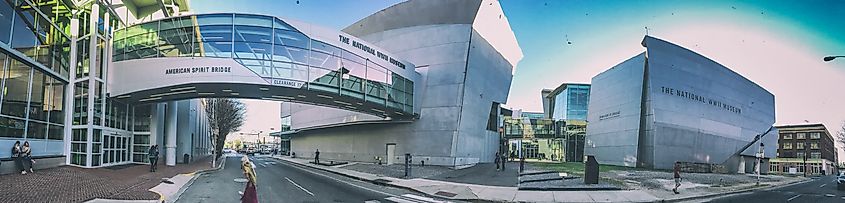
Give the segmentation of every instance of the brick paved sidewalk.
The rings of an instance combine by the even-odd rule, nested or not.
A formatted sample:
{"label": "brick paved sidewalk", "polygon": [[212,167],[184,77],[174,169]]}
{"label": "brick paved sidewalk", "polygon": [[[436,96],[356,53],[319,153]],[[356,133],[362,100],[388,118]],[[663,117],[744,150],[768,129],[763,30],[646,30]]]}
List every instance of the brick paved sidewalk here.
{"label": "brick paved sidewalk", "polygon": [[161,183],[161,178],[169,178],[182,173],[191,173],[196,171],[210,168],[211,157],[207,157],[190,164],[178,164],[174,167],[168,167],[163,164],[159,165],[158,171],[153,173],[148,172],[149,165],[135,165],[119,169],[98,168],[94,169],[86,169],[70,166],[64,166],[36,171],[27,175],[11,174],[0,176],[0,202],[82,202],[96,198],[127,200],[159,200],[159,195],[147,190]]}

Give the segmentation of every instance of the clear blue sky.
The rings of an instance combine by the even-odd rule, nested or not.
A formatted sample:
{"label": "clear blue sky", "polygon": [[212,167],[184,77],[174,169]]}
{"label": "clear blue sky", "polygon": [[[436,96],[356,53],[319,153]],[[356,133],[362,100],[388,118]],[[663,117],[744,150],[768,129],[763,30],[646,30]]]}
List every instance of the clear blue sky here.
{"label": "clear blue sky", "polygon": [[[583,1],[577,0],[557,1],[501,0],[501,4],[524,54],[515,73],[507,107],[529,111],[541,111],[540,89],[553,88],[564,82],[590,82],[591,77],[608,68],[643,51],[640,42],[648,26],[649,34],[683,46],[721,63],[772,92],[776,98],[777,124],[802,123],[806,120],[815,123],[824,123],[834,134],[845,118],[845,59],[825,63],[820,60],[825,55],[845,55],[845,1],[675,1],[653,0],[631,1]],[[208,0],[193,0],[191,5],[196,13],[227,12],[260,13],[312,23],[329,28],[340,29],[360,19],[400,1],[396,0],[375,0],[353,1],[319,0],[294,0],[216,1]]]}

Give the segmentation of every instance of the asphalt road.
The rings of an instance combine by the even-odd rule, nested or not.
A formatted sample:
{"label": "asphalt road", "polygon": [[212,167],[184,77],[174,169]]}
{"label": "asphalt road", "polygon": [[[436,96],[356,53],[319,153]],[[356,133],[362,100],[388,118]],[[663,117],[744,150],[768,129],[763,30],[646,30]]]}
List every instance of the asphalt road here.
{"label": "asphalt road", "polygon": [[[371,184],[335,174],[303,167],[295,164],[267,157],[250,157],[256,167],[257,183],[259,202],[423,202],[420,194],[405,190]],[[240,156],[236,155],[227,158],[226,164],[223,170],[205,174],[197,178],[194,182],[177,201],[186,203],[201,202],[239,202],[240,195],[238,191],[243,191],[245,184],[234,181],[243,177],[240,166]]]}
{"label": "asphalt road", "polygon": [[845,191],[837,190],[837,184],[835,181],[835,176],[823,176],[808,182],[783,187],[744,193],[716,199],[709,201],[715,203],[744,203],[759,202],[763,203],[778,202],[793,202],[797,203],[802,202],[820,203],[825,202],[845,202]]}

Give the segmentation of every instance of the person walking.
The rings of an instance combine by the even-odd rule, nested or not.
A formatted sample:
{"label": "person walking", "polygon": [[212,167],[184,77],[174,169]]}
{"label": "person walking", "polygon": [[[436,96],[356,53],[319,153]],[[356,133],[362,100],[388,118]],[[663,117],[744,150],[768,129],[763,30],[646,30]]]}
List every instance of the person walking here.
{"label": "person walking", "polygon": [[16,169],[20,171],[22,175],[25,175],[26,173],[23,168],[22,164],[21,153],[22,149],[21,148],[20,141],[16,141],[12,148],[11,157],[13,159],[15,166]]}
{"label": "person walking", "polygon": [[319,157],[320,153],[318,148],[315,153],[315,164],[319,164]]}
{"label": "person walking", "polygon": [[148,157],[150,165],[150,172],[155,172],[157,167],[157,162],[159,153],[157,147],[157,145],[152,145],[148,150]]}
{"label": "person walking", "polygon": [[499,171],[500,169],[500,163],[501,161],[499,159],[500,153],[497,151],[494,156],[494,161],[496,165],[496,171]]}
{"label": "person walking", "polygon": [[502,153],[500,157],[499,157],[501,161],[500,160],[501,164],[501,171],[505,171],[507,160],[507,158],[505,154],[506,153]]}
{"label": "person walking", "polygon": [[674,194],[679,194],[679,192],[677,190],[681,184],[680,167],[680,165],[676,162],[674,165],[674,170],[673,168],[674,176],[675,186],[673,189]]}
{"label": "person walking", "polygon": [[30,173],[34,173],[33,166],[34,162],[31,156],[31,150],[30,145],[28,141],[25,141],[21,149],[21,153],[20,158],[21,158],[23,163],[22,163],[24,174],[28,170]]}
{"label": "person walking", "polygon": [[245,155],[241,158],[242,164],[242,168],[244,175],[247,180],[246,187],[242,195],[241,200],[242,203],[258,203],[257,192],[257,187],[256,189],[257,181],[257,177],[255,173],[254,166]]}

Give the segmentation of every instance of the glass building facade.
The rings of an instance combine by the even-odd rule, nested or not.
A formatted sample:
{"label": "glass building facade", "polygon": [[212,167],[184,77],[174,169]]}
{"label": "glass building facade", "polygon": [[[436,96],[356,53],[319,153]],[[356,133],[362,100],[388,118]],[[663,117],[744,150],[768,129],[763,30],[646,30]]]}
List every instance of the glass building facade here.
{"label": "glass building facade", "polygon": [[582,84],[564,84],[561,90],[552,92],[553,100],[552,119],[557,120],[564,120],[568,119],[579,120],[587,120],[587,108],[589,100],[590,85]]}
{"label": "glass building facade", "polygon": [[525,117],[515,117],[505,116],[503,119],[503,126],[504,136],[508,141],[507,145],[508,151],[507,157],[514,159],[523,156],[530,161],[561,161],[564,156],[563,149],[563,140],[559,138],[555,131],[556,124],[553,120],[549,119]]}
{"label": "glass building facade", "polygon": [[[134,15],[126,7],[127,3],[117,0],[73,1],[21,0],[0,1],[0,87],[2,91],[0,98],[0,157],[9,157],[11,143],[18,141],[29,141],[32,147],[34,159],[64,157],[65,163],[83,167],[99,167],[133,162],[133,143],[148,143],[149,131],[150,116],[149,107],[136,107],[109,99],[107,94],[108,68],[111,63],[111,46],[114,30],[126,27],[125,17]],[[146,154],[146,150],[135,144],[135,154]],[[143,159],[134,160],[143,163]]]}
{"label": "glass building facade", "polygon": [[65,89],[69,82],[69,70],[71,66],[71,28],[70,24],[72,16],[61,2],[53,1],[38,1],[8,0],[0,2],[0,84],[2,91],[0,95],[0,157],[10,157],[12,144],[16,141],[28,141],[32,148],[32,156],[39,157],[62,156],[64,147],[65,115]]}
{"label": "glass building facade", "polygon": [[575,162],[580,162],[584,160],[584,142],[586,134],[586,125],[587,107],[589,103],[590,89],[590,84],[576,84],[566,83],[553,90],[543,90],[544,114],[523,112],[520,118],[505,117],[503,121],[504,137],[508,140],[509,150],[509,156],[516,158],[523,156],[530,161]]}
{"label": "glass building facade", "polygon": [[162,57],[200,57],[231,58],[263,78],[268,80],[277,79],[291,80],[305,82],[302,88],[358,99],[412,115],[414,86],[413,82],[365,58],[348,51],[318,40],[310,38],[284,21],[270,15],[230,14],[205,14],[167,18],[135,25],[117,30],[115,34],[113,58],[115,62],[127,60]]}

